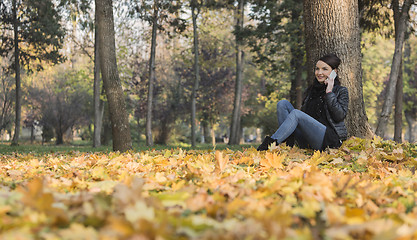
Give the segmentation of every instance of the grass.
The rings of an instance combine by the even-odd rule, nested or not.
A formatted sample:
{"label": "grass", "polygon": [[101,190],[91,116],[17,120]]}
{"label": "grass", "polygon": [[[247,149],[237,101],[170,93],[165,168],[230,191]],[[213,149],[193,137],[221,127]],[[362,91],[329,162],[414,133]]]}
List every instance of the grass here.
{"label": "grass", "polygon": [[[92,147],[92,143],[87,141],[77,141],[61,145],[49,144],[43,144],[37,143],[31,144],[28,142],[22,142],[17,146],[12,146],[10,142],[6,142],[0,143],[0,154],[17,154],[15,153],[24,154],[45,154],[62,153],[85,152],[108,152],[112,151],[112,145],[108,145],[95,148]],[[133,147],[133,151],[161,150],[168,149],[172,149],[181,148],[185,150],[213,150],[215,149],[219,150],[226,149],[237,150],[241,151],[247,148],[253,147],[257,148],[257,144],[228,145],[223,143],[217,144],[215,148],[210,144],[199,144],[192,148],[190,144],[181,143],[183,144],[169,145],[155,145],[151,147],[141,144],[134,143]]]}

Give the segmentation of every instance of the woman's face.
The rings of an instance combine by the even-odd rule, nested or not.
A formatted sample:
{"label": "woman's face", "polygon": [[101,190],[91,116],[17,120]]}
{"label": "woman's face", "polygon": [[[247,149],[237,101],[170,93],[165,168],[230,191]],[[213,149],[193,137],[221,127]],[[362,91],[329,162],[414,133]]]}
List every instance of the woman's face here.
{"label": "woman's face", "polygon": [[316,63],[315,73],[316,79],[317,79],[319,83],[324,83],[326,79],[327,79],[330,74],[332,70],[332,68],[326,63],[320,60]]}

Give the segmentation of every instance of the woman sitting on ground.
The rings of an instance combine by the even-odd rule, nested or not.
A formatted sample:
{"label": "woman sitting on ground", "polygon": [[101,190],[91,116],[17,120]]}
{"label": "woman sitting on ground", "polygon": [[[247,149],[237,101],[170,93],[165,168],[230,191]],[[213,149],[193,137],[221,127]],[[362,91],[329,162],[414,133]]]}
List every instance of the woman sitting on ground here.
{"label": "woman sitting on ground", "polygon": [[[337,149],[348,136],[344,121],[348,111],[348,104],[349,100],[347,88],[340,85],[339,77],[337,76],[338,68],[341,61],[335,54],[329,54],[322,57],[317,61],[315,69],[315,79],[312,84],[307,90],[301,111],[296,109],[286,100],[279,101],[277,105],[278,125],[277,131],[271,136],[266,136],[263,142],[257,149],[259,151],[268,150],[269,146],[273,143],[279,144],[285,141],[292,146],[296,142],[300,148],[308,148],[316,150],[323,150],[328,147]],[[331,74],[333,70],[336,74]]]}

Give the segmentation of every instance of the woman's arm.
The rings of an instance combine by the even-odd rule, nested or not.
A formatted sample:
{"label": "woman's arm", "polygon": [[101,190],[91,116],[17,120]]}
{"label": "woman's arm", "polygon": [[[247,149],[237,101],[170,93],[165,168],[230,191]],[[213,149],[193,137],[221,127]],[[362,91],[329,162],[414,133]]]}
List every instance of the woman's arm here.
{"label": "woman's arm", "polygon": [[337,95],[333,92],[331,92],[327,93],[325,98],[326,98],[327,107],[332,118],[335,122],[339,122],[344,120],[347,114],[349,101],[348,91],[346,87],[341,87],[338,89],[338,93]]}

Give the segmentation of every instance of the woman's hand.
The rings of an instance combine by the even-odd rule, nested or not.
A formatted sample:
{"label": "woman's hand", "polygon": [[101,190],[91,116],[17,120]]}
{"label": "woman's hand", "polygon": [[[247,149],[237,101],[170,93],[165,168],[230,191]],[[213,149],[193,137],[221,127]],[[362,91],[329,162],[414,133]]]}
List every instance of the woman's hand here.
{"label": "woman's hand", "polygon": [[334,86],[334,79],[329,76],[328,77],[324,82],[324,84],[326,84],[327,85],[326,92],[327,93],[331,92]]}

